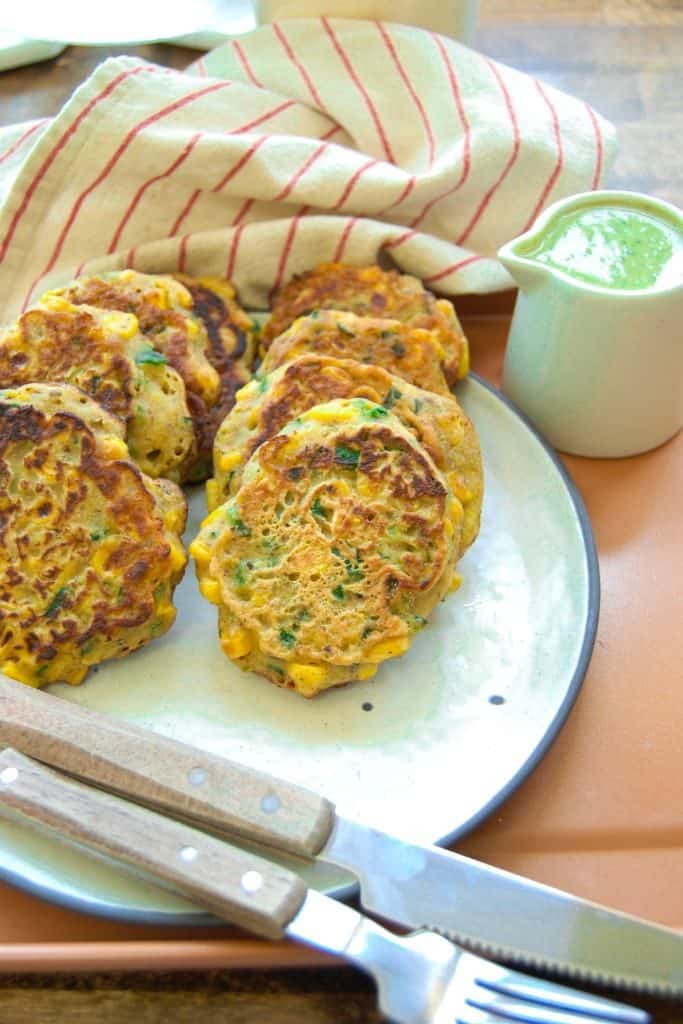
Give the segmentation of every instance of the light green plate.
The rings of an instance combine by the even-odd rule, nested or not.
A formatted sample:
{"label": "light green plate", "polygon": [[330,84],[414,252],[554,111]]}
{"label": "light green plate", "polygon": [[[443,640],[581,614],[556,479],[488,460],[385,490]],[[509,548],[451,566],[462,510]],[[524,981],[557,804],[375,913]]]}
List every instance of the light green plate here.
{"label": "light green plate", "polygon": [[[481,536],[460,564],[465,584],[439,607],[406,656],[385,664],[374,680],[334,689],[311,701],[237,669],[224,657],[218,645],[214,608],[201,599],[191,568],[178,591],[179,618],[170,633],[127,659],[106,663],[80,687],[52,686],[54,695],[122,718],[307,786],[333,800],[341,814],[419,842],[453,841],[477,824],[523,780],[549,746],[577,695],[593,647],[598,607],[598,572],[593,540],[583,505],[555,456],[501,396],[473,377],[459,385],[458,398],[476,425],[482,444],[487,481]],[[72,908],[130,920],[181,923],[207,920],[184,900],[27,827],[16,819],[0,819],[0,875],[16,884]],[[350,889],[350,875],[316,865],[304,869],[310,885],[340,895]],[[193,535],[205,513],[203,490],[192,495],[188,537]]]}

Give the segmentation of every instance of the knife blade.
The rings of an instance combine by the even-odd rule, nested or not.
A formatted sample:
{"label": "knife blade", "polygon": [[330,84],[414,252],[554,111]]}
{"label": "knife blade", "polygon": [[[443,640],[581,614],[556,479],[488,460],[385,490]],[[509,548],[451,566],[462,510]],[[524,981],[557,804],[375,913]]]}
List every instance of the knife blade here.
{"label": "knife blade", "polygon": [[101,787],[185,820],[301,857],[326,861],[350,871],[359,880],[361,904],[370,912],[408,928],[428,927],[445,931],[457,942],[522,965],[554,970],[581,981],[594,980],[667,996],[683,996],[683,935],[434,846],[409,843],[337,815],[332,802],[304,788],[119,720],[79,707],[54,696],[2,678],[0,682],[0,743]]}

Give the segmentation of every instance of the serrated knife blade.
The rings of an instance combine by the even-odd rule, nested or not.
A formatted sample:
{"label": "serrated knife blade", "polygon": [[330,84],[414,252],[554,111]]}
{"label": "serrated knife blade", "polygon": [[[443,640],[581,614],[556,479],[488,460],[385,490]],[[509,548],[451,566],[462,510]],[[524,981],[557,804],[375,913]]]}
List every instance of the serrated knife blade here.
{"label": "serrated knife blade", "polygon": [[466,857],[434,846],[415,845],[338,817],[329,838],[317,857],[349,870],[359,879],[361,903],[366,910],[409,928],[425,927],[437,930],[470,949],[523,966],[550,969],[572,979],[622,985],[633,990],[669,996],[683,996],[683,935]]}

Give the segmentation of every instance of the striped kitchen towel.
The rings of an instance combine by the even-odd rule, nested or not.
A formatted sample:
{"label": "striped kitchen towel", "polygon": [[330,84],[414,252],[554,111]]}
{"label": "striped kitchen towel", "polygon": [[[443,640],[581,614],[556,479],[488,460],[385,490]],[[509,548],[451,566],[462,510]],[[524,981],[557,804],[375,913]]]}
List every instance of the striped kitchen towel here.
{"label": "striped kitchen towel", "polygon": [[12,127],[0,135],[0,323],[14,316],[47,289],[82,273],[124,268],[226,276],[235,282],[243,302],[253,308],[266,308],[270,293],[296,273],[327,259],[364,263],[387,260],[446,295],[500,290],[511,283],[495,256],[499,246],[527,228],[550,201],[598,186],[614,154],[614,129],[587,104],[446,38],[422,29],[383,22],[314,18],[275,23],[228,41],[182,73],[127,57],[105,60],[82,85],[53,120]]}

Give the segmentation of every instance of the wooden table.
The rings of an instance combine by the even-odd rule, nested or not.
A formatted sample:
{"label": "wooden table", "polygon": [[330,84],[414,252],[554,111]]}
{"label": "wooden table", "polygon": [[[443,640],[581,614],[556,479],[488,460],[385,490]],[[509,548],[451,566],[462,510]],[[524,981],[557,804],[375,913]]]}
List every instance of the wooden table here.
{"label": "wooden table", "polygon": [[[594,655],[579,701],[552,749],[521,788],[458,848],[463,852],[683,929],[683,786],[681,780],[681,650],[680,517],[683,444],[681,437],[636,460],[565,459],[588,507],[599,550],[602,579],[602,616]],[[372,986],[361,974],[290,945],[284,948],[253,942],[229,930],[165,930],[98,921],[41,902],[24,893],[0,885],[5,932],[0,939],[0,1024],[48,1024],[52,1021],[144,1022],[293,1021],[322,1024],[378,1021]],[[617,125],[621,151],[606,184],[650,193],[683,206],[683,180],[681,176],[683,8],[674,0],[483,0],[476,46],[488,54],[589,101]],[[129,52],[180,69],[198,56],[195,51],[156,44],[137,48],[70,48],[56,60],[0,74],[0,125],[52,114],[104,55]],[[496,299],[484,315],[468,300],[458,303],[471,339],[475,370],[498,381],[509,319],[509,303]],[[683,1013],[671,1004],[638,998],[660,1022],[683,1021]]]}

